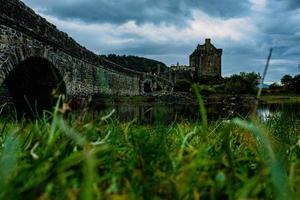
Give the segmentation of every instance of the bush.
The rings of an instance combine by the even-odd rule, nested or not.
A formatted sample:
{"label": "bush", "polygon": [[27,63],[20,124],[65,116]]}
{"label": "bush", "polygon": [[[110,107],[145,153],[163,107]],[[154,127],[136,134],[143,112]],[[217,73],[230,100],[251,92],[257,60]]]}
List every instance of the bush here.
{"label": "bush", "polygon": [[185,79],[179,79],[181,80],[177,80],[174,88],[175,91],[185,92],[189,92],[191,88],[191,82]]}
{"label": "bush", "polygon": [[201,94],[215,94],[216,92],[215,87],[211,85],[197,85],[201,92]]}
{"label": "bush", "polygon": [[199,84],[214,85],[221,84],[225,81],[224,80],[222,77],[216,76],[204,76],[200,77],[200,78],[198,82]]}

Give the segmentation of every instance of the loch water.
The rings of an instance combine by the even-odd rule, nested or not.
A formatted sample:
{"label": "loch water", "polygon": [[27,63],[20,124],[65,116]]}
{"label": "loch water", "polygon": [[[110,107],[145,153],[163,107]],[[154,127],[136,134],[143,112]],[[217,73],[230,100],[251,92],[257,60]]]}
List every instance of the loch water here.
{"label": "loch water", "polygon": [[[196,122],[202,119],[201,118],[198,104],[187,104],[165,103],[119,103],[97,104],[90,109],[88,109],[94,117],[104,116],[113,111],[115,111],[113,116],[119,120],[125,122],[135,120],[139,123],[144,124],[169,124],[173,122]],[[208,121],[226,120],[238,117],[241,118],[249,118],[253,112],[254,107],[253,104],[239,104],[235,105],[213,104],[205,105]],[[286,116],[300,119],[300,103],[278,103],[276,104],[259,104],[256,112],[258,117],[263,120],[266,120],[273,117],[285,115]]]}

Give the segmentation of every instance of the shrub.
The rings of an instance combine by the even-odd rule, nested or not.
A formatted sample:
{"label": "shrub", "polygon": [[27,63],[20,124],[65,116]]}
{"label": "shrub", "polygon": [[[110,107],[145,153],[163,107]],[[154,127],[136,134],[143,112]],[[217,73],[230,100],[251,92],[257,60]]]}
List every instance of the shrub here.
{"label": "shrub", "polygon": [[174,90],[176,91],[185,92],[189,92],[191,88],[191,82],[187,81],[189,80],[183,79],[179,79],[178,81],[177,79]]}

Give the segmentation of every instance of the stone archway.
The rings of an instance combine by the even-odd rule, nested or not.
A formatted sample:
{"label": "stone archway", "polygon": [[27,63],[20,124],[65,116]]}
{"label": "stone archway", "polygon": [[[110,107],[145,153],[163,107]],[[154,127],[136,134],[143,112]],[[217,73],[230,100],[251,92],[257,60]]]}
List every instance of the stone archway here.
{"label": "stone archway", "polygon": [[31,116],[37,114],[41,114],[43,110],[51,110],[56,102],[56,97],[54,93],[59,94],[66,94],[66,86],[64,82],[62,77],[57,69],[51,62],[44,58],[40,57],[29,57],[14,67],[8,74],[4,82],[8,89],[10,94],[13,98],[17,109],[19,119],[22,115]]}
{"label": "stone archway", "polygon": [[143,89],[144,93],[151,93],[152,91],[151,82],[148,81],[143,84]]}
{"label": "stone archway", "polygon": [[163,87],[159,84],[157,84],[156,91],[162,91],[163,89]]}

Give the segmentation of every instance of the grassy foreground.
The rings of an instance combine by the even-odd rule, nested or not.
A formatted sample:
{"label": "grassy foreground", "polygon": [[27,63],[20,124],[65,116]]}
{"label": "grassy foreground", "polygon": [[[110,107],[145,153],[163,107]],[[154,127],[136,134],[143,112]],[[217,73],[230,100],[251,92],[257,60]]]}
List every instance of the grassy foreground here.
{"label": "grassy foreground", "polygon": [[51,119],[46,117],[32,122],[25,121],[15,122],[2,116],[0,126],[0,199],[154,199],[295,199],[300,196],[300,122],[296,120],[287,120],[285,116],[275,118],[263,123],[235,119],[230,121],[222,121],[207,125],[206,123],[192,124],[188,123],[172,124],[168,126],[156,124],[151,126],[141,125],[134,122],[120,123],[110,115],[95,119],[91,119],[88,115],[77,117],[72,116],[66,119],[55,111]]}

